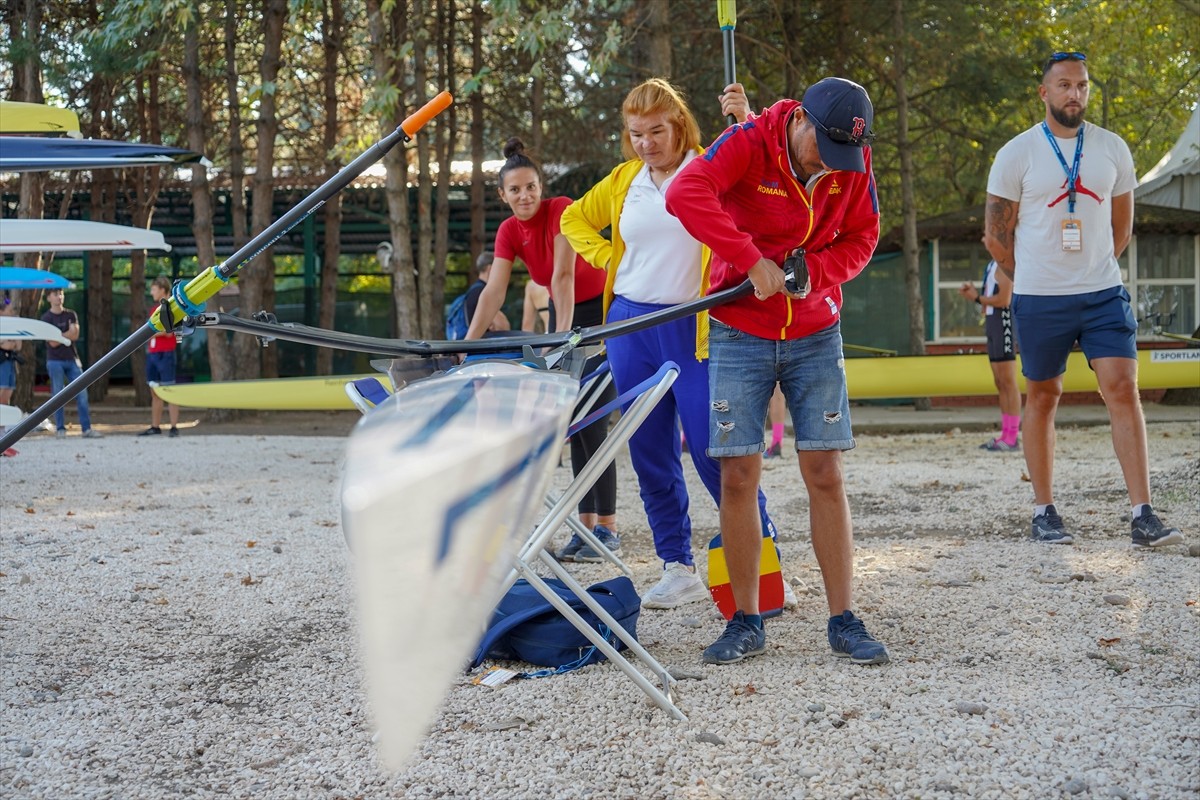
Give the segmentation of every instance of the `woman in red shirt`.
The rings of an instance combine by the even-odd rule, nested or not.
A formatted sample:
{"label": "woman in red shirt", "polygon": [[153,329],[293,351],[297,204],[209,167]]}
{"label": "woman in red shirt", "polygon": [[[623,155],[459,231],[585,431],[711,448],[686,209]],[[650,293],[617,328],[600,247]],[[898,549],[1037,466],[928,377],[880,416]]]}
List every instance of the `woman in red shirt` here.
{"label": "woman in red shirt", "polygon": [[[542,198],[542,174],[539,165],[524,152],[524,144],[514,137],[506,143],[503,152],[506,160],[499,172],[499,194],[514,215],[500,223],[493,250],[495,255],[486,287],[482,292],[465,339],[480,339],[486,332],[487,324],[501,308],[508,289],[514,260],[520,258],[525,264],[532,281],[550,289],[550,329],[556,332],[603,323],[603,293],[607,273],[578,257],[560,231],[561,214],[572,201],[566,197]],[[616,496],[616,465],[610,465],[579,502],[579,518],[611,552],[618,553],[621,545],[615,532]],[[607,437],[607,424],[599,420],[571,437],[572,470],[577,476]],[[563,560],[599,561],[602,557],[575,535],[558,555]],[[596,408],[614,399],[617,392],[610,381],[595,403]],[[599,356],[589,361],[584,373],[590,372],[604,360]],[[591,398],[582,397],[581,405]]]}

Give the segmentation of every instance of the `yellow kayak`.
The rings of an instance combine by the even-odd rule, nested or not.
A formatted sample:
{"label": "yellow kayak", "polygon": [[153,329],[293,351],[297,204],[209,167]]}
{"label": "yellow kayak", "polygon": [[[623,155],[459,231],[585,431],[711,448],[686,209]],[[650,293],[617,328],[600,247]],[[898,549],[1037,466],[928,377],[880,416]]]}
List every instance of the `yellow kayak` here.
{"label": "yellow kayak", "polygon": [[387,376],[381,373],[366,374],[178,384],[166,386],[151,383],[153,391],[166,402],[184,407],[259,410],[354,410],[354,406],[345,391],[345,386],[356,379],[371,377],[383,382],[390,392],[391,384]]}
{"label": "yellow kayak", "polygon": [[[851,399],[876,399],[922,397],[988,395],[997,392],[986,354],[951,355],[906,356],[877,358],[851,358],[845,360],[848,388]],[[1200,387],[1200,348],[1138,350],[1139,388],[1146,389],[1187,388]],[[1071,352],[1063,382],[1064,392],[1084,392],[1098,390],[1095,377],[1082,352]],[[1025,392],[1025,380],[1021,376],[1018,356],[1018,378],[1021,391]]]}
{"label": "yellow kayak", "polygon": [[77,114],[73,111],[63,108],[55,108],[40,104],[10,101],[0,101],[0,134],[41,135],[67,135],[77,139],[80,135],[80,126]]}
{"label": "yellow kayak", "polygon": [[[953,396],[991,395],[996,391],[987,357],[983,354],[849,358],[845,362],[849,392],[852,400]],[[368,375],[350,375],[181,384],[154,387],[154,392],[166,402],[186,407],[262,410],[354,410],[344,385],[361,377],[375,377],[392,389],[385,374],[375,372]],[[1175,348],[1138,351],[1139,385],[1141,389],[1155,389],[1200,387],[1200,348]],[[1070,354],[1063,390],[1069,392],[1097,391],[1097,382],[1081,351]],[[1020,390],[1025,390],[1025,379],[1019,376]]]}

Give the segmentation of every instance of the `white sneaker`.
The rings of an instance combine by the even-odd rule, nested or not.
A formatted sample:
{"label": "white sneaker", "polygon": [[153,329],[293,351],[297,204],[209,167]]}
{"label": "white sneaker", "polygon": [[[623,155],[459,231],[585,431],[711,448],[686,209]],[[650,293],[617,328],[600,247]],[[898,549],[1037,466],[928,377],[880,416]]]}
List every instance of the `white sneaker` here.
{"label": "white sneaker", "polygon": [[675,562],[665,565],[661,580],[644,595],[641,604],[644,609],[668,609],[695,602],[710,599],[709,591],[695,571],[684,564]]}
{"label": "white sneaker", "polygon": [[790,582],[785,578],[783,581],[783,609],[792,609],[798,607],[798,602]]}

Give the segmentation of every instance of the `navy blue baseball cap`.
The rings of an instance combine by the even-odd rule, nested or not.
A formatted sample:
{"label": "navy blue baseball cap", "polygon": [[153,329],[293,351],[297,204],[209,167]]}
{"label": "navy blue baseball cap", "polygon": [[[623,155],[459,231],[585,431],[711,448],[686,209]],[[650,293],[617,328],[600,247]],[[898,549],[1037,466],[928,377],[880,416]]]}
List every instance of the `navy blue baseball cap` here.
{"label": "navy blue baseball cap", "polygon": [[866,171],[863,150],[875,138],[871,128],[873,121],[873,106],[865,89],[860,85],[845,78],[827,77],[811,85],[803,95],[802,106],[814,126],[821,159],[829,169],[852,171],[862,173]]}

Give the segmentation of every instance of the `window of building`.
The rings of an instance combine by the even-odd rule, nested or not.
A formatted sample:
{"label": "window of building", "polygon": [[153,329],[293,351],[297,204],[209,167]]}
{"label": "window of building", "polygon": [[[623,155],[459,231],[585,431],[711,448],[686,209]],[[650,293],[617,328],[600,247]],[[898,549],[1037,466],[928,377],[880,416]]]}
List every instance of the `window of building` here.
{"label": "window of building", "polygon": [[[1153,235],[1133,236],[1129,246],[1119,259],[1122,280],[1129,289],[1134,310],[1139,324],[1138,335],[1140,339],[1152,338],[1164,333],[1191,335],[1200,323],[1200,235]],[[931,341],[947,343],[983,341],[985,337],[979,307],[962,299],[957,290],[964,280],[972,280],[977,287],[981,285],[984,269],[990,257],[981,243],[934,241],[927,244],[932,250],[933,287]]]}

